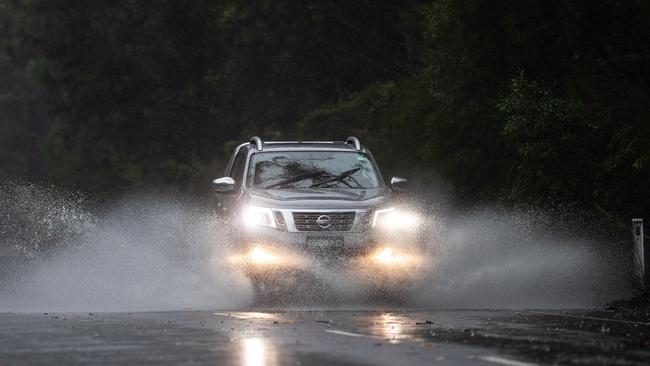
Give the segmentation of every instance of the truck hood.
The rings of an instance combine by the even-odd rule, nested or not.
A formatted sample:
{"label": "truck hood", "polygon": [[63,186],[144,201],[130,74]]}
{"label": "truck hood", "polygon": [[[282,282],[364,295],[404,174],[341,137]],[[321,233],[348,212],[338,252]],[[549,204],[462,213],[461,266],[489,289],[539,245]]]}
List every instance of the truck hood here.
{"label": "truck hood", "polygon": [[246,192],[249,204],[264,207],[305,209],[303,208],[326,209],[362,209],[377,206],[385,203],[391,192],[385,188],[361,189],[348,189],[330,188],[326,189],[318,188],[283,188],[266,190],[256,189],[251,189]]}

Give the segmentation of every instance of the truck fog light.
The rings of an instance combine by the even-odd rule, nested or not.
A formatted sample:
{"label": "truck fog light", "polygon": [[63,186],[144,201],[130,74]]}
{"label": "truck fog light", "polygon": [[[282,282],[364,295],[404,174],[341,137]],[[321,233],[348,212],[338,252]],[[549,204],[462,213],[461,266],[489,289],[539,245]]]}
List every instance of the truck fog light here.
{"label": "truck fog light", "polygon": [[256,264],[277,264],[281,262],[281,257],[273,253],[267,249],[260,246],[256,246],[249,251],[247,256],[250,261]]}
{"label": "truck fog light", "polygon": [[304,258],[296,254],[281,247],[270,246],[258,244],[253,244],[249,250],[240,255],[239,263],[243,265],[250,265],[263,268],[274,267],[301,267],[305,263]]}
{"label": "truck fog light", "polygon": [[385,247],[381,248],[372,254],[370,258],[374,263],[382,266],[391,267],[397,267],[410,264],[416,264],[416,257],[411,255],[402,253],[390,247]]}

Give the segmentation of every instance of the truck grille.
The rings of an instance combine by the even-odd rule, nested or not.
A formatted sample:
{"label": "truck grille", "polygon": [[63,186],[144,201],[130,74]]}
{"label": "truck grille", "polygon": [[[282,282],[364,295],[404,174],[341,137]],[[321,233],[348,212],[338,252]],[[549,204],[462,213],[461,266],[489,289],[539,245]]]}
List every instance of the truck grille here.
{"label": "truck grille", "polygon": [[354,223],[355,217],[355,211],[349,212],[292,212],[293,217],[296,229],[299,231],[350,231]]}

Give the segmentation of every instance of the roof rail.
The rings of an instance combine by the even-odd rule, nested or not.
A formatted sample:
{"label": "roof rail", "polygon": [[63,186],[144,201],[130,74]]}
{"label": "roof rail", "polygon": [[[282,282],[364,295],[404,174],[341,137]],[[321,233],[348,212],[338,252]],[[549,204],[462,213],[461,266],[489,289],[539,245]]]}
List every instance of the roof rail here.
{"label": "roof rail", "polygon": [[361,149],[361,145],[359,139],[353,136],[351,136],[346,139],[346,144],[350,144],[354,145],[355,149],[358,151],[362,150]]}
{"label": "roof rail", "polygon": [[254,136],[250,139],[250,143],[251,145],[253,144],[255,145],[257,150],[260,151],[264,150],[263,149],[262,141],[259,136]]}

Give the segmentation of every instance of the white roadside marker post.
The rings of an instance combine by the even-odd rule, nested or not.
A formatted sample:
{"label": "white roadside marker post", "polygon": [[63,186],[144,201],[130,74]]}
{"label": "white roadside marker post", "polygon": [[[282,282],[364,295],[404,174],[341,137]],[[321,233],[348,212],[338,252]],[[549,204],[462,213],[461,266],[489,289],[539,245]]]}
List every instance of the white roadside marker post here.
{"label": "white roadside marker post", "polygon": [[644,238],[643,219],[639,218],[634,218],[632,221],[633,225],[634,247],[634,257],[635,273],[639,279],[643,290],[648,286],[649,274],[647,257],[649,254],[644,245]]}

